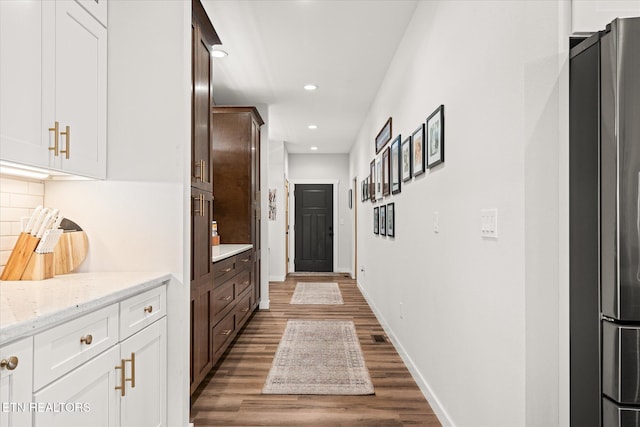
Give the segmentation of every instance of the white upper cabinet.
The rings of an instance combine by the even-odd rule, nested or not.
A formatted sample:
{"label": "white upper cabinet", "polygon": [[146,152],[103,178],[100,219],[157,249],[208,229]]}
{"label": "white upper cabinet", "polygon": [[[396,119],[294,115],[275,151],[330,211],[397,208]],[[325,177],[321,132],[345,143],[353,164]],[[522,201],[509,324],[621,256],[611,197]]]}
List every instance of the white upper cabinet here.
{"label": "white upper cabinet", "polygon": [[[79,3],[73,0],[39,1],[0,1],[0,132],[0,159],[96,178],[106,178],[107,56],[107,30]],[[100,7],[106,9],[106,1],[100,0]]]}
{"label": "white upper cabinet", "polygon": [[53,37],[45,37],[43,33],[53,18],[55,10],[55,3],[37,0],[23,1],[0,1],[0,158],[32,165],[47,167],[49,163],[48,145],[49,141],[48,128],[54,124],[46,122],[52,117],[44,118],[44,110],[53,115],[52,105],[44,107],[43,72],[50,72],[53,76],[53,69],[46,70],[44,54],[47,50],[55,48]]}
{"label": "white upper cabinet", "polygon": [[59,124],[59,155],[54,160],[53,168],[86,176],[104,178],[106,174],[106,142],[107,38],[107,30],[91,16],[74,0],[58,0],[56,4],[55,111],[55,117]]}
{"label": "white upper cabinet", "polygon": [[605,29],[606,25],[617,18],[640,16],[640,0],[572,0],[571,4],[572,10],[572,33],[576,35],[596,32]]}

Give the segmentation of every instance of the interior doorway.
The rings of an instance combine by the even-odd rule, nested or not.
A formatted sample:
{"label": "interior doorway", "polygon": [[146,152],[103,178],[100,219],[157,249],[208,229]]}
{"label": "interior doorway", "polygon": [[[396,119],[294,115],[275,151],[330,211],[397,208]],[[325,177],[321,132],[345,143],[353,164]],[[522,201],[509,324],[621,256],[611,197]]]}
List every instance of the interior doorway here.
{"label": "interior doorway", "polygon": [[289,181],[285,178],[285,278],[289,271],[289,264],[290,260],[289,251],[289,231],[290,227],[289,220],[289,214],[290,192]]}
{"label": "interior doorway", "polygon": [[296,184],[294,189],[295,203],[295,249],[294,268],[295,272],[333,272],[334,225],[333,184]]}

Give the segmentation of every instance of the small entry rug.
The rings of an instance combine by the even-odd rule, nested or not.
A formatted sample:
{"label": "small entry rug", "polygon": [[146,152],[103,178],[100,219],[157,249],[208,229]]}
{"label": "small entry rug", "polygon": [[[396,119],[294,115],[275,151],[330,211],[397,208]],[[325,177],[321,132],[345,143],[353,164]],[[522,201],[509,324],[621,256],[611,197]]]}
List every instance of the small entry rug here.
{"label": "small entry rug", "polygon": [[334,282],[298,282],[291,300],[289,304],[320,304],[325,305],[340,304],[344,304],[338,284]]}
{"label": "small entry rug", "polygon": [[363,395],[374,394],[374,389],[364,359],[353,322],[347,321],[304,320],[289,320],[282,339],[279,345],[270,371],[263,389],[263,394]]}

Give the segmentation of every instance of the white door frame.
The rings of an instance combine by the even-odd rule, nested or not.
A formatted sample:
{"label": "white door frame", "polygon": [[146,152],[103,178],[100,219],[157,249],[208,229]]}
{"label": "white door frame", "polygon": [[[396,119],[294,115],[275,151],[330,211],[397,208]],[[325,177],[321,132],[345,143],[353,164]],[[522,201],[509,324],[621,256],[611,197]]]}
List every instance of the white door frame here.
{"label": "white door frame", "polygon": [[289,246],[291,253],[289,264],[289,272],[295,272],[295,266],[294,262],[295,258],[295,189],[296,184],[332,184],[333,186],[333,246],[333,272],[337,272],[338,246],[339,234],[338,205],[338,190],[340,179],[289,179],[290,188],[289,207],[289,223],[290,227],[289,236]]}

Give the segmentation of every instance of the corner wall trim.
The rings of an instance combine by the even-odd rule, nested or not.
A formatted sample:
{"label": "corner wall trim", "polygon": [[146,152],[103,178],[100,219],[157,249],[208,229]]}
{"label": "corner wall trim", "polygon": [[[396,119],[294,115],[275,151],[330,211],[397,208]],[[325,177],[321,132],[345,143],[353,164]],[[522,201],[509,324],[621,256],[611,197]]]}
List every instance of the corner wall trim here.
{"label": "corner wall trim", "polygon": [[411,375],[436,415],[443,427],[455,427],[455,425],[426,381],[400,343],[390,327],[369,296],[364,288],[358,279],[357,285],[361,293],[369,305],[377,319],[390,339],[392,344],[407,367]]}

